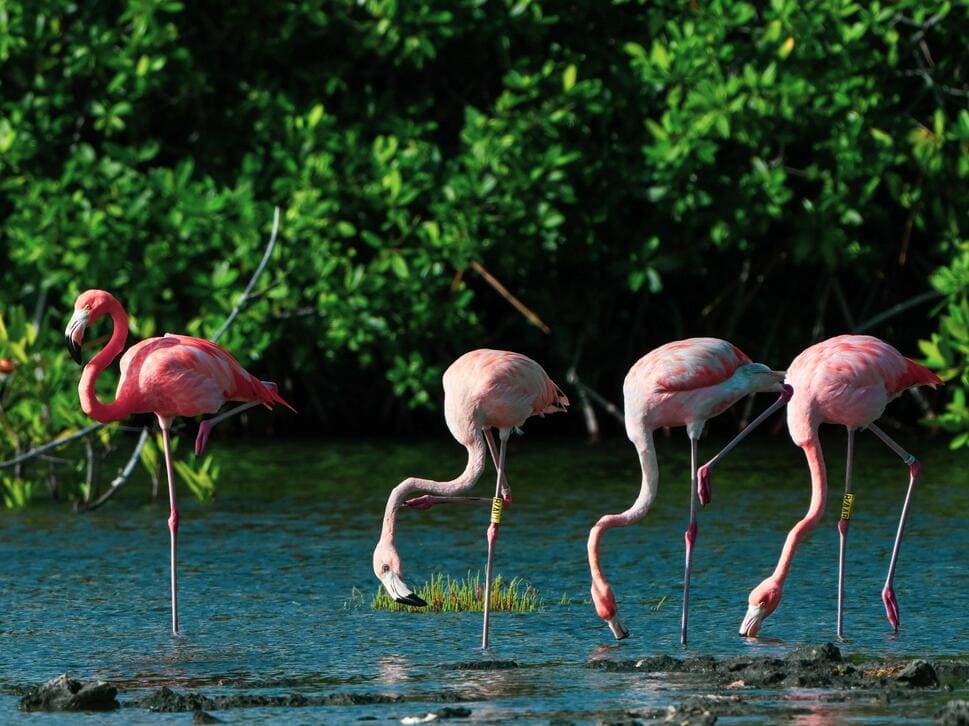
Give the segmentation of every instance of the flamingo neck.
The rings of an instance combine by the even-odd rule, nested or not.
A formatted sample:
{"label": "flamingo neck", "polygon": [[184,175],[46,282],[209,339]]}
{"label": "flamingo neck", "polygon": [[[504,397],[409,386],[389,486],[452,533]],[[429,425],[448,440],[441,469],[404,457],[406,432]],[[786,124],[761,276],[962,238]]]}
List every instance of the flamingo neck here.
{"label": "flamingo neck", "polygon": [[397,513],[404,501],[417,491],[427,492],[439,496],[452,496],[471,487],[480,477],[485,467],[486,449],[483,434],[477,429],[469,444],[467,444],[468,460],[464,471],[455,479],[448,481],[438,481],[413,477],[404,480],[393,489],[386,505],[382,528],[381,539],[392,544],[395,539]]}
{"label": "flamingo neck", "polygon": [[128,333],[126,314],[118,301],[109,301],[110,308],[108,312],[113,322],[112,336],[103,349],[84,367],[78,389],[82,410],[91,418],[102,423],[106,423],[126,417],[129,413],[124,402],[116,400],[108,404],[102,404],[96,397],[96,381],[101,372],[116,358],[123,349]]}
{"label": "flamingo neck", "polygon": [[606,580],[601,570],[598,550],[600,540],[605,531],[614,527],[628,526],[642,519],[648,511],[657,493],[659,478],[658,466],[652,432],[643,426],[635,442],[639,457],[642,473],[641,487],[639,495],[631,507],[618,514],[608,514],[601,517],[591,530],[587,545],[590,568],[593,582],[605,584]]}
{"label": "flamingo neck", "polygon": [[790,531],[787,537],[779,560],[772,577],[781,584],[786,580],[797,547],[802,539],[817,526],[823,514],[826,498],[827,486],[826,469],[816,427],[810,439],[801,445],[807,459],[811,477],[811,499],[807,513]]}

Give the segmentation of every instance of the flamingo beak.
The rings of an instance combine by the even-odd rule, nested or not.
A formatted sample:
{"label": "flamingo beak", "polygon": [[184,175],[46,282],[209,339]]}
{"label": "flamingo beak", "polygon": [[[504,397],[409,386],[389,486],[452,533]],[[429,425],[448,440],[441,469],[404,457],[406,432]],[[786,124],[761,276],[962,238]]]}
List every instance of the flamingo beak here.
{"label": "flamingo beak", "polygon": [[424,607],[428,604],[413,592],[403,581],[398,574],[388,569],[379,578],[388,594],[397,602],[403,604],[418,607]]}
{"label": "flamingo beak", "polygon": [[82,364],[81,345],[83,341],[84,333],[88,323],[88,310],[81,309],[75,311],[67,326],[65,333],[65,338],[68,350],[75,363]]}
{"label": "flamingo beak", "polygon": [[630,632],[624,625],[618,615],[618,612],[610,618],[606,618],[606,621],[616,640],[622,640],[629,637]]}
{"label": "flamingo beak", "polygon": [[750,605],[739,629],[739,635],[747,637],[756,637],[760,626],[766,615],[766,609],[763,603],[756,605]]}

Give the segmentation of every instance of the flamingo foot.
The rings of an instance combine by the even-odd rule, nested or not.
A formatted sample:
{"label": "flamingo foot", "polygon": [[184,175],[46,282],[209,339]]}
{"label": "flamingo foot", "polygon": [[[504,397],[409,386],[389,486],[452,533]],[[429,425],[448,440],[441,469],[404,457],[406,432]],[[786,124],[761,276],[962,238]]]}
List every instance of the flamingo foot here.
{"label": "flamingo foot", "polygon": [[886,615],[896,634],[899,627],[899,610],[897,600],[892,586],[886,585],[882,592],[882,597],[886,610]]}
{"label": "flamingo foot", "polygon": [[212,427],[207,419],[200,423],[195,445],[195,456],[199,458],[202,454],[206,445]]}
{"label": "flamingo foot", "polygon": [[710,478],[711,472],[708,464],[705,464],[697,470],[697,491],[699,500],[702,505],[705,505],[712,501],[712,491],[710,483]]}
{"label": "flamingo foot", "polygon": [[409,499],[403,502],[402,506],[405,507],[426,510],[431,508],[435,503],[436,498],[432,495],[424,495]]}

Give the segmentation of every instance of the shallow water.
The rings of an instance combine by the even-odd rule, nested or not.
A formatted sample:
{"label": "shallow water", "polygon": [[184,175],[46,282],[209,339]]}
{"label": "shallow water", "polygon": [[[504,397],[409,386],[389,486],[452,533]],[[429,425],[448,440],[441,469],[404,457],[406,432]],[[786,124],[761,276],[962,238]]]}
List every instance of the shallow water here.
{"label": "shallow water", "polygon": [[[199,505],[183,488],[180,551],[181,638],[169,635],[167,506],[147,504],[147,482],[134,480],[118,498],[96,513],[75,516],[66,506],[44,505],[0,519],[0,711],[5,722],[18,718],[13,687],[42,682],[59,673],[110,680],[122,688],[122,702],[162,685],[205,693],[402,694],[407,702],[289,709],[260,708],[219,711],[223,721],[341,722],[367,717],[395,720],[440,709],[442,694],[463,701],[475,720],[590,721],[676,704],[698,689],[670,680],[587,668],[597,659],[629,660],[652,655],[782,655],[795,646],[835,640],[836,520],[842,486],[844,438],[834,433],[825,440],[832,494],[822,526],[798,551],[782,604],[755,641],[736,635],[749,590],[772,570],[787,531],[806,509],[810,484],[802,453],[783,436],[760,438],[723,462],[714,474],[714,502],[702,510],[694,565],[689,648],[678,645],[684,532],[688,503],[688,444],[681,430],[668,439],[658,436],[661,481],[658,499],[644,523],[605,535],[603,562],[633,637],[617,644],[589,603],[585,541],[589,527],[602,512],[622,510],[634,500],[640,481],[633,447],[616,440],[597,447],[528,435],[510,441],[508,472],[516,500],[505,516],[497,551],[497,572],[526,578],[545,600],[540,613],[493,615],[491,654],[480,652],[480,614],[410,614],[373,611],[371,558],[387,493],[410,473],[447,480],[464,467],[464,452],[453,442],[293,442],[212,440],[211,449],[223,467],[215,503]],[[925,464],[895,578],[903,629],[892,635],[879,597],[907,478],[907,468],[875,439],[858,436],[855,513],[849,538],[845,654],[861,656],[969,656],[969,590],[965,565],[969,549],[969,456],[926,442],[910,444]],[[484,508],[440,507],[400,514],[399,543],[408,581],[413,587],[438,570],[458,576],[483,567],[487,513]],[[840,718],[874,723],[927,718],[947,697],[937,694],[900,712],[877,702],[833,702],[818,692],[745,692],[764,708],[756,719],[724,719],[720,722],[761,722],[776,708],[812,724]],[[98,717],[113,722],[187,722],[191,716],[126,709]],[[509,658],[521,666],[511,670],[464,670],[455,664]],[[484,497],[494,490],[490,472],[475,488]],[[700,455],[714,453],[717,442],[704,439]]]}

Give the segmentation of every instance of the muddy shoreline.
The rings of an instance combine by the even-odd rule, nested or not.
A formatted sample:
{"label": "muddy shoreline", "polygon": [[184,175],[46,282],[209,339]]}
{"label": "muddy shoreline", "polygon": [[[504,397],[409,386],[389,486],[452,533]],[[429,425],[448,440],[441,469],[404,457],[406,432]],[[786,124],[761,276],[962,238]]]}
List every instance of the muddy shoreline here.
{"label": "muddy shoreline", "polygon": [[[713,724],[721,717],[767,717],[775,718],[809,712],[793,694],[810,692],[815,702],[896,705],[913,717],[950,725],[969,723],[969,660],[844,657],[838,647],[828,643],[795,649],[783,657],[744,656],[721,658],[706,656],[679,658],[663,655],[631,660],[594,660],[584,667],[628,676],[636,673],[682,695],[672,697],[674,705],[655,709],[549,714],[543,716],[560,725],[576,720],[628,724],[659,720],[693,724]],[[23,711],[140,709],[156,712],[194,712],[197,722],[211,722],[209,712],[257,708],[360,707],[360,720],[395,718],[410,723],[432,720],[475,718],[474,706],[460,705],[493,700],[494,695],[445,689],[392,694],[342,692],[327,694],[292,693],[283,695],[248,692],[211,694],[196,690],[184,691],[163,687],[147,691],[139,689],[129,694],[111,684],[99,681],[83,683],[62,675],[40,685],[12,689],[21,697],[17,707]],[[440,665],[451,670],[509,670],[519,666],[512,660],[478,660]],[[382,711],[379,717],[367,712],[367,706],[390,706],[400,704],[393,714]],[[417,705],[442,704],[419,717],[412,715]]]}

